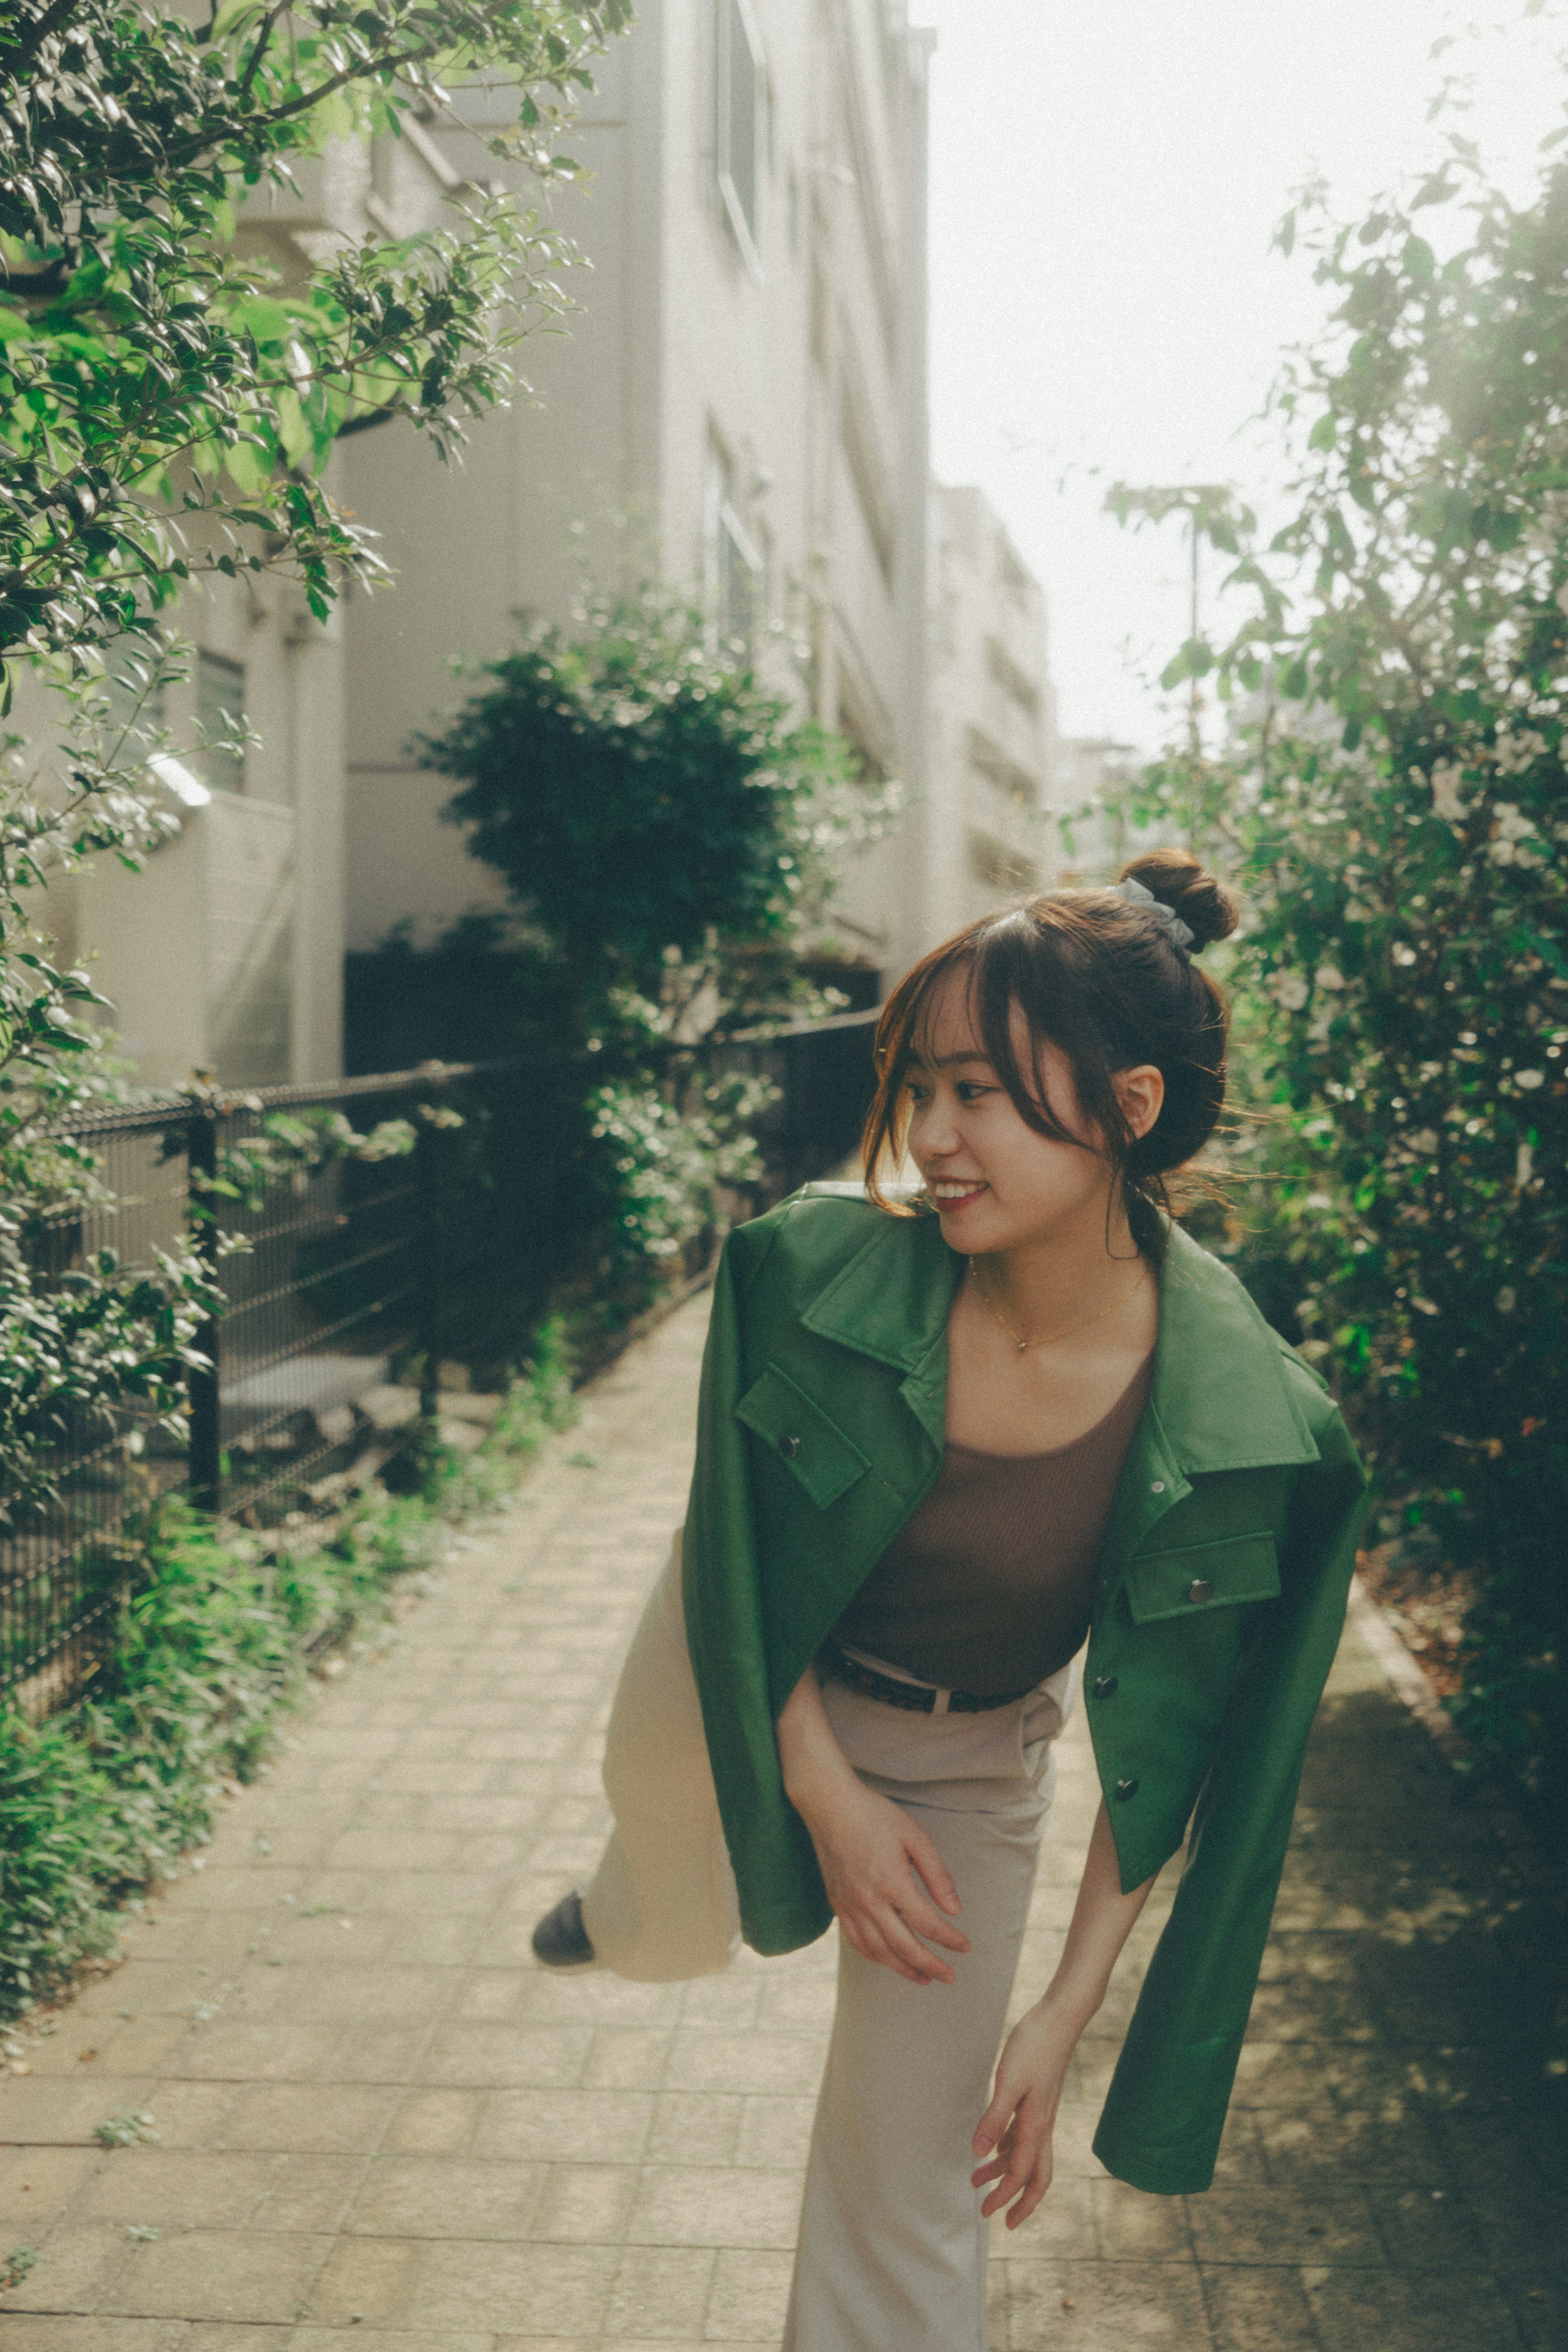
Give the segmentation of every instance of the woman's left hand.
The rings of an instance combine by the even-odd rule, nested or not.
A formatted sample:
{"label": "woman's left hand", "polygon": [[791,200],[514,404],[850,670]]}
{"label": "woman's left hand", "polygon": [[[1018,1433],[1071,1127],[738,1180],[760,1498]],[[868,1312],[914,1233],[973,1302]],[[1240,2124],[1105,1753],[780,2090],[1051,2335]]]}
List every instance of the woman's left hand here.
{"label": "woman's left hand", "polygon": [[1082,2025],[1043,2000],[1023,2017],[1008,2038],[998,2063],[993,2097],[973,2137],[973,2152],[984,2160],[971,2177],[973,2187],[990,2187],[981,2210],[987,2219],[1013,2200],[1006,2217],[1008,2229],[1016,2229],[1035,2210],[1052,2178],[1052,2134],[1069,2064]]}

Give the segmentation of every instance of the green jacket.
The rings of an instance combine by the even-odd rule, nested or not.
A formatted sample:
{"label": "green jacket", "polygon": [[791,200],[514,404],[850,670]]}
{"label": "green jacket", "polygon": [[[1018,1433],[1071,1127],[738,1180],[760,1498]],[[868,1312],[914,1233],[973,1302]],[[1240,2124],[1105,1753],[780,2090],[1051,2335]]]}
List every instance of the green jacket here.
{"label": "green jacket", "polygon": [[[1170,2194],[1208,2187],[1282,1865],[1307,1735],[1340,1635],[1363,1506],[1364,1476],[1336,1407],[1321,1381],[1272,1330],[1230,1272],[1174,1226],[1164,1265],[1153,1384],[1117,1488],[1097,1584],[1085,1680],[1088,1721],[1126,1891],[1145,1882],[1191,1834],[1176,1899],[1145,1980],[1095,2137],[1095,2152],[1115,2176]],[[796,1949],[823,1933],[831,1915],[807,1830],[784,1794],[774,1731],[776,1715],[862,1580],[936,1479],[944,1450],[947,1312],[965,1262],[946,1246],[935,1216],[894,1217],[870,1205],[859,1187],[815,1185],[730,1234],[716,1277],[683,1561],[688,1638],[746,1939],[763,1954]]]}

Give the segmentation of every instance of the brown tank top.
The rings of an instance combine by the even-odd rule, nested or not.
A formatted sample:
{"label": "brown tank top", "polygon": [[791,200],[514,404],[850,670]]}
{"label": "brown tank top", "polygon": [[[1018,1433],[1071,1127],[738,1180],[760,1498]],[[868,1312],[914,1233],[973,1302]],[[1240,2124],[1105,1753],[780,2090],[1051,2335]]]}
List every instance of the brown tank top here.
{"label": "brown tank top", "polygon": [[1152,1357],[1101,1423],[1068,1445],[1040,1455],[998,1455],[948,1441],[937,1481],[870,1572],[834,1629],[838,1640],[929,1683],[980,1695],[1028,1689],[1071,1660],[1087,1633],[1098,1559],[1124,1460],[1150,1390]]}

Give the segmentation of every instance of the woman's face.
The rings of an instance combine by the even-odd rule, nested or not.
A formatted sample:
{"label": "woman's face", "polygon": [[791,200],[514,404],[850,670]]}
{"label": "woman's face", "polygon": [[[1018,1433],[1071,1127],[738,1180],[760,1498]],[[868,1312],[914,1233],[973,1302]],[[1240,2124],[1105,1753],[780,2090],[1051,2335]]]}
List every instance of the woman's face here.
{"label": "woman's face", "polygon": [[[1037,1063],[1047,1104],[1059,1123],[1082,1142],[1059,1141],[1035,1131],[1022,1118],[985,1053],[971,1018],[966,973],[960,969],[939,982],[925,1023],[922,1052],[911,1064],[906,1080],[910,1105],[907,1148],[940,1214],[944,1237],[956,1252],[976,1255],[1063,1239],[1081,1231],[1104,1233],[1113,1175],[1098,1135],[1082,1113],[1067,1055],[1051,1041],[1037,1044]],[[1158,1070],[1147,1066],[1118,1075],[1114,1083],[1134,1134],[1142,1134],[1158,1115],[1164,1087]],[[1015,1052],[1027,1070],[1030,1042],[1023,1013],[1013,1007]]]}

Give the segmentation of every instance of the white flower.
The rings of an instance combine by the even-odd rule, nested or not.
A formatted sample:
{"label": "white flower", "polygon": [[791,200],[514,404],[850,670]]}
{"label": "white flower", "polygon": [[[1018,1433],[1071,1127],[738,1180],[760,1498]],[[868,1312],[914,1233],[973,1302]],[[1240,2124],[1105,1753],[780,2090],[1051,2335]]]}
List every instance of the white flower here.
{"label": "white flower", "polygon": [[1499,801],[1494,805],[1495,829],[1498,836],[1504,841],[1517,842],[1535,833],[1537,829],[1532,820],[1524,815],[1518,804]]}
{"label": "white flower", "polygon": [[1514,1082],[1521,1090],[1533,1091],[1544,1084],[1545,1074],[1542,1070],[1531,1068],[1514,1072]]}
{"label": "white flower", "polygon": [[1276,974],[1270,984],[1271,992],[1280,1007],[1288,1012],[1295,1012],[1303,1008],[1308,1001],[1310,991],[1306,979],[1300,972],[1285,971]]}
{"label": "white flower", "polygon": [[1549,747],[1543,735],[1533,730],[1524,730],[1516,733],[1500,729],[1496,738],[1493,755],[1498,769],[1503,775],[1521,772],[1547,752]]}
{"label": "white flower", "polygon": [[1417,1153],[1431,1154],[1438,1150],[1439,1138],[1434,1129],[1426,1128],[1412,1134],[1408,1139],[1409,1148]]}
{"label": "white flower", "polygon": [[1514,1313],[1517,1306],[1517,1293],[1512,1286],[1503,1286],[1496,1295],[1495,1305],[1499,1312],[1506,1315]]}
{"label": "white flower", "polygon": [[1462,823],[1465,813],[1459,792],[1464,769],[1457,762],[1439,762],[1434,766],[1430,780],[1434,815],[1452,824]]}
{"label": "white flower", "polygon": [[1319,967],[1314,975],[1315,983],[1319,988],[1333,992],[1343,990],[1345,985],[1344,976],[1333,964],[1325,962]]}
{"label": "white flower", "polygon": [[1402,967],[1414,966],[1417,961],[1416,951],[1403,941],[1396,944],[1392,950],[1392,959],[1395,963]]}

